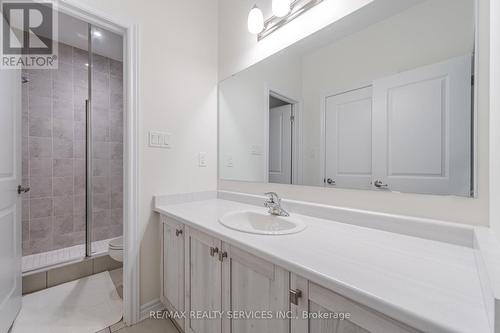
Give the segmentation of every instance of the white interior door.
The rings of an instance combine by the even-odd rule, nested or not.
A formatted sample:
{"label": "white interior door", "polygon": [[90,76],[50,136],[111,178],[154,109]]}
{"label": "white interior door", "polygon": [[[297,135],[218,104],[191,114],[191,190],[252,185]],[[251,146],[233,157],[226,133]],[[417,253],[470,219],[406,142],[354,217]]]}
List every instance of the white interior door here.
{"label": "white interior door", "polygon": [[373,162],[374,184],[377,180],[381,186],[396,191],[430,194],[447,194],[470,196],[471,150],[471,56],[463,56],[443,62],[401,73],[375,81],[373,87]]}
{"label": "white interior door", "polygon": [[274,183],[291,184],[292,170],[292,104],[282,106],[273,108],[270,109],[269,118],[269,182]]}
{"label": "white interior door", "polygon": [[325,102],[325,186],[335,186],[344,188],[371,189],[372,161],[372,88],[368,87],[328,97]]}
{"label": "white interior door", "polygon": [[17,192],[17,187],[21,182],[21,76],[19,70],[0,70],[0,268],[0,332],[7,332],[21,308],[21,248],[21,198]]}

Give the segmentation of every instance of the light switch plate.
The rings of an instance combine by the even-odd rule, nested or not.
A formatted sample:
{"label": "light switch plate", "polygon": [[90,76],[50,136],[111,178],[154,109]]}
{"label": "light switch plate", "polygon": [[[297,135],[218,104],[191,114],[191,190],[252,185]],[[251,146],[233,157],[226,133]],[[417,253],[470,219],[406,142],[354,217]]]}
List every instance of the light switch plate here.
{"label": "light switch plate", "polygon": [[258,156],[263,155],[263,150],[262,146],[258,145],[252,145],[251,148],[251,153],[252,155],[256,155]]}
{"label": "light switch plate", "polygon": [[198,156],[199,162],[199,167],[206,167],[207,165],[207,153],[205,152],[200,152]]}
{"label": "light switch plate", "polygon": [[150,131],[149,134],[149,145],[150,147],[161,148],[170,148],[172,147],[171,142],[171,134],[166,132],[154,131]]}

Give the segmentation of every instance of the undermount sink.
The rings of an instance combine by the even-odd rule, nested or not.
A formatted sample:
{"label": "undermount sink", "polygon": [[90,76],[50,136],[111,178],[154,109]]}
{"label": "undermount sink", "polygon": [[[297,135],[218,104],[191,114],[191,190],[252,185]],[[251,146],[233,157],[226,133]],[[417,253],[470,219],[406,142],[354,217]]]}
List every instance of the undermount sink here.
{"label": "undermount sink", "polygon": [[302,231],[307,227],[300,219],[293,217],[287,217],[272,215],[266,212],[250,211],[238,211],[225,214],[219,220],[220,223],[225,226],[232,229],[248,233],[268,235],[281,235],[297,233]]}

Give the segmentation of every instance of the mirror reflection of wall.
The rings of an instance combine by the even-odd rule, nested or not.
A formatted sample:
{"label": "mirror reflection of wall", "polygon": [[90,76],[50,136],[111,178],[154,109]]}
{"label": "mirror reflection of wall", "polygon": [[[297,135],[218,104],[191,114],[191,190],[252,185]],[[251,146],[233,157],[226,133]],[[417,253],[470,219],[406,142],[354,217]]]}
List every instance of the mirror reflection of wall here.
{"label": "mirror reflection of wall", "polygon": [[220,177],[224,179],[384,191],[388,190],[415,193],[470,196],[472,185],[472,99],[471,77],[474,73],[475,0],[419,0],[391,1],[376,1],[357,12],[220,83],[219,91],[220,137]]}

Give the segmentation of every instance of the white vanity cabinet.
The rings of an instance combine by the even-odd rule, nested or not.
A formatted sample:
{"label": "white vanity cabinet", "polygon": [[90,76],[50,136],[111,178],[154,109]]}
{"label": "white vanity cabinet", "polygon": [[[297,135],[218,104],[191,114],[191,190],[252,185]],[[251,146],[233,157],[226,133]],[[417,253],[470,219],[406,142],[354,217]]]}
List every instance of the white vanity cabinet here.
{"label": "white vanity cabinet", "polygon": [[[417,331],[372,309],[357,303],[333,291],[316,284],[290,272],[277,265],[222,241],[215,237],[162,216],[163,227],[162,248],[162,300],[168,310],[184,312],[186,319],[174,319],[183,331],[189,333],[242,333],[246,332],[275,333],[406,333]],[[317,314],[323,314],[321,318],[316,318]],[[334,316],[345,315],[342,319]]]}
{"label": "white vanity cabinet", "polygon": [[[289,301],[288,297],[290,273],[282,268],[276,265],[230,245],[223,243],[221,256],[224,257],[222,263],[222,308],[225,313],[231,312],[236,313],[243,311],[256,317],[254,318],[240,319],[224,317],[222,331],[224,333],[257,332],[289,333],[289,321],[285,318],[276,318],[276,313],[286,314],[289,309]],[[267,318],[271,314],[273,318]]]}
{"label": "white vanity cabinet", "polygon": [[221,262],[219,259],[219,255],[221,244],[219,240],[197,230],[186,227],[187,244],[186,249],[186,312],[189,314],[196,314],[196,316],[188,315],[186,321],[186,327],[185,331],[191,333],[221,333],[221,318],[203,318],[203,314],[215,314],[221,311]]}
{"label": "white vanity cabinet", "polygon": [[[234,247],[195,229],[186,228],[187,243],[186,250],[186,311],[196,317],[211,314],[212,318],[195,318],[188,316],[186,323],[186,332],[193,333],[219,333],[262,332],[285,333],[289,332],[289,320],[283,319],[269,320],[260,318],[280,311],[285,314],[289,308],[288,298],[289,280],[289,272],[267,261]],[[252,318],[242,318],[243,312]]]}
{"label": "white vanity cabinet", "polygon": [[[291,303],[291,310],[293,314],[298,319],[292,319],[291,324],[291,333],[411,333],[419,332],[384,315],[348,299],[341,295],[295,275],[291,273],[291,284],[292,290],[300,291],[300,296],[295,303]],[[324,317],[318,317],[319,314]]]}
{"label": "white vanity cabinet", "polygon": [[[184,225],[162,215],[162,250],[161,259],[162,263],[161,272],[161,279],[162,283],[161,290],[161,300],[165,307],[170,311],[184,311],[185,287],[184,289],[185,278]],[[184,327],[184,319],[174,319],[178,325],[182,328]]]}

